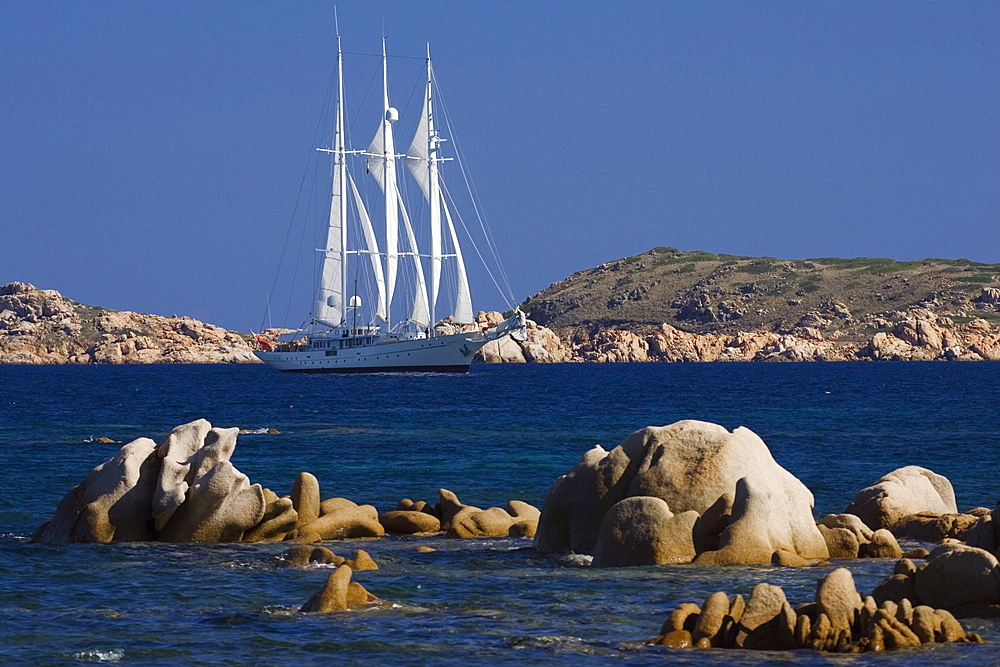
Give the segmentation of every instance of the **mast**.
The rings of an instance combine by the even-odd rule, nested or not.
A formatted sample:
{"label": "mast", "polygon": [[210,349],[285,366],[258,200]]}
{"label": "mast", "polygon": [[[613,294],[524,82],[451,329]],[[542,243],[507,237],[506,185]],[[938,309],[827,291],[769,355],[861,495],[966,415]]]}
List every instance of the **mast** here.
{"label": "mast", "polygon": [[[430,321],[436,323],[436,303],[439,293],[443,258],[454,258],[456,271],[456,301],[451,314],[458,323],[472,323],[472,307],[464,261],[456,232],[446,201],[439,170],[440,162],[449,159],[440,157],[440,147],[442,140],[434,123],[433,97],[434,93],[433,73],[428,44],[427,51],[427,78],[424,102],[421,119],[407,155],[407,165],[414,178],[418,183],[429,206],[429,219],[431,247]],[[449,237],[454,250],[452,254],[444,254],[443,249],[444,223],[447,223]]]}
{"label": "mast", "polygon": [[[398,118],[398,111],[389,105],[385,43],[383,38],[383,117],[380,127],[365,154],[369,169],[383,192],[385,209],[386,250],[385,254],[386,308],[386,327],[390,329],[389,315],[394,290],[397,280],[398,258],[402,255],[412,256],[414,266],[415,294],[409,319],[421,326],[429,326],[430,319],[427,306],[427,291],[419,251],[410,221],[397,186],[396,165],[392,125]],[[399,253],[399,234],[400,213],[409,251]]]}
{"label": "mast", "polygon": [[385,38],[382,42],[383,88],[383,117],[381,130],[382,146],[382,187],[384,196],[386,243],[386,310],[387,330],[391,324],[391,305],[397,277],[398,247],[398,217],[394,143],[392,129],[392,123],[399,119],[397,109],[389,106]]}
{"label": "mast", "polygon": [[346,159],[344,127],[343,76],[343,57],[339,33],[337,37],[338,59],[338,92],[335,133],[333,150],[334,158],[333,177],[331,187],[331,201],[325,246],[321,251],[323,255],[322,266],[317,287],[314,314],[315,319],[329,326],[335,326],[345,323],[347,301],[344,294],[347,282],[347,216]]}
{"label": "mast", "polygon": [[432,326],[436,321],[435,314],[435,306],[439,292],[442,259],[440,190],[438,170],[438,152],[439,138],[434,127],[433,116],[432,69],[429,42],[427,48],[427,77],[425,102],[426,106],[426,121],[428,160],[428,180],[429,218],[431,246],[431,275],[430,318]]}
{"label": "mast", "polygon": [[430,258],[431,276],[429,300],[429,319],[432,324],[436,322],[435,310],[440,288],[442,264],[442,229],[441,208],[442,202],[438,168],[438,148],[441,141],[434,126],[432,73],[429,47],[428,43],[426,60],[427,76],[423,106],[420,120],[406,157],[407,166],[420,187],[423,195],[429,206]]}

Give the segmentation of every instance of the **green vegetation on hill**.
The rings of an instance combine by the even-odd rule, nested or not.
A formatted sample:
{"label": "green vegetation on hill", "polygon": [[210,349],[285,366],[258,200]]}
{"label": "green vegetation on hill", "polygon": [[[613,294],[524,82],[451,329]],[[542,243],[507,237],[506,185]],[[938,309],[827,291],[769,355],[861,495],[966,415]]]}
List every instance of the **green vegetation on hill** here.
{"label": "green vegetation on hill", "polygon": [[539,324],[565,332],[582,329],[593,330],[610,327],[640,329],[667,323],[680,329],[698,333],[735,333],[752,330],[790,331],[815,324],[817,316],[824,320],[822,328],[850,338],[866,336],[899,320],[910,307],[927,307],[940,315],[961,318],[984,317],[997,320],[996,310],[977,301],[985,287],[1000,287],[1000,265],[934,258],[905,262],[884,258],[818,258],[788,261],[771,257],[748,257],[662,247],[572,274],[526,300],[521,308]]}

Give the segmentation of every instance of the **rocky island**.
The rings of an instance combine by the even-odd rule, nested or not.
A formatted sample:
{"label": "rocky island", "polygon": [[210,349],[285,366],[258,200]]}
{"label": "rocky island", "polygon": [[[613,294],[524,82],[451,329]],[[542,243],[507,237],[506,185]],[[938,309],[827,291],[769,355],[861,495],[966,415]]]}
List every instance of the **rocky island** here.
{"label": "rocky island", "polygon": [[[573,274],[524,301],[521,307],[529,316],[527,340],[519,342],[505,337],[489,344],[479,353],[481,362],[552,362],[942,360],[1000,360],[1000,265],[932,258],[908,263],[878,258],[785,260],[658,248]],[[186,317],[168,317],[107,309],[78,303],[55,292],[16,282],[0,286],[0,364],[122,363],[253,363],[254,338]],[[478,312],[476,327],[494,327],[504,318],[499,312]],[[456,327],[445,320],[435,327],[446,334]],[[261,336],[273,341],[282,330],[267,330]]]}
{"label": "rocky island", "polygon": [[789,260],[695,252],[663,247],[575,273],[527,299],[521,307],[536,324],[552,329],[582,361],[683,361],[1000,359],[1000,265],[932,258],[908,263],[879,258]]}
{"label": "rocky island", "polygon": [[0,364],[73,364],[172,363],[227,363],[256,361],[247,337],[188,317],[170,317],[114,310],[77,303],[52,290],[39,289],[27,283],[14,282],[0,286]]}

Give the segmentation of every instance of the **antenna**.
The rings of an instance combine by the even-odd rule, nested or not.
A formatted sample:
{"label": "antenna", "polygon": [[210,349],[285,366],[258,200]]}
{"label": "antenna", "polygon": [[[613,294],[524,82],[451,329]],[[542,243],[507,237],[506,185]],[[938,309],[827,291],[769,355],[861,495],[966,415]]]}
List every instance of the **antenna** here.
{"label": "antenna", "polygon": [[335,29],[338,39],[340,36],[339,27],[339,23],[336,3],[333,6],[334,11]]}

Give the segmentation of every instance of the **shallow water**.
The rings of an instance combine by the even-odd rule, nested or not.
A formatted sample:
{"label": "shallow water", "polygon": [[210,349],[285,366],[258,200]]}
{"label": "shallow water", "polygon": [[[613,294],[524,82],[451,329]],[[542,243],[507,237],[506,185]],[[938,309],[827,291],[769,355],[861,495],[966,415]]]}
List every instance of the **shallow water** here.
{"label": "shallow water", "polygon": [[[812,599],[815,583],[829,568],[695,567],[681,566],[603,570],[560,567],[535,555],[528,540],[419,540],[438,551],[415,553],[416,539],[393,538],[328,544],[337,554],[363,547],[380,563],[380,571],[355,573],[356,580],[393,605],[347,614],[301,615],[294,613],[322,583],[330,569],[287,570],[275,566],[283,545],[27,545],[24,540],[51,515],[61,496],[121,446],[86,442],[101,435],[124,442],[143,435],[159,441],[173,426],[202,416],[219,426],[279,429],[279,434],[241,434],[233,463],[253,480],[284,494],[302,469],[318,475],[325,497],[340,495],[388,510],[402,497],[434,501],[438,487],[453,489],[463,502],[486,507],[518,498],[540,506],[552,481],[595,443],[613,446],[638,427],[692,418],[751,428],[763,438],[777,461],[805,482],[815,495],[817,516],[842,511],[858,490],[901,464],[923,465],[951,478],[961,509],[995,505],[998,493],[992,472],[998,464],[1000,365],[992,363],[631,365],[477,366],[467,375],[284,376],[258,366],[0,367],[0,601],[0,660],[54,664],[106,662],[141,664],[316,664],[376,662],[389,664],[515,663],[568,664],[586,657],[635,663],[743,661],[831,664],[1000,662],[996,646],[941,646],[884,656],[826,656],[810,652],[774,653],[690,652],[643,646],[676,603],[702,600],[715,590],[748,594],[760,580],[782,585],[793,603]],[[861,590],[868,592],[892,570],[892,561],[848,561]],[[1000,622],[969,621],[966,626],[1000,643]]]}

